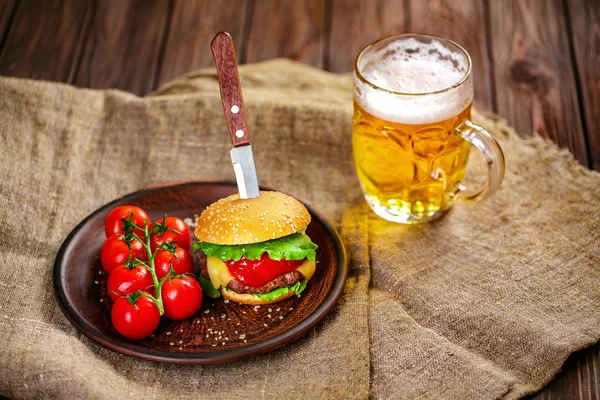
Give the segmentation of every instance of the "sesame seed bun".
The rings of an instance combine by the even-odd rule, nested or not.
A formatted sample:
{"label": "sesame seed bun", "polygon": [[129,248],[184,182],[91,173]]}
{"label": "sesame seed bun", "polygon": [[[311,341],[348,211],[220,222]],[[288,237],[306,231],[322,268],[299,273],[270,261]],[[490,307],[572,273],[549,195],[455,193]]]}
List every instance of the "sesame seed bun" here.
{"label": "sesame seed bun", "polygon": [[270,304],[282,301],[296,295],[295,291],[291,291],[287,293],[282,295],[275,300],[263,300],[252,294],[242,294],[229,290],[220,289],[222,297],[229,300],[244,304],[255,305],[259,305]]}
{"label": "sesame seed bun", "polygon": [[204,210],[196,222],[195,231],[196,236],[200,241],[222,245],[230,245],[256,243],[283,237],[305,229],[310,222],[310,215],[307,209],[296,199],[280,192],[270,191],[261,191],[259,198],[245,199],[240,199],[238,193],[217,201]]}

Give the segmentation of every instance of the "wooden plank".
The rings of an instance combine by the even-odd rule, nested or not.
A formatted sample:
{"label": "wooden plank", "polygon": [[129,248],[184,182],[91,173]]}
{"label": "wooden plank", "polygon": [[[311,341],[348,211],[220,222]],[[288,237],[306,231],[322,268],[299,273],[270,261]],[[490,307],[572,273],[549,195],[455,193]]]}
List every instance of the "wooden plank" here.
{"label": "wooden plank", "polygon": [[362,48],[374,41],[385,36],[404,32],[406,25],[405,0],[376,0],[372,1],[354,0],[333,0],[331,12],[332,16],[326,68],[334,72],[352,72],[354,60]]}
{"label": "wooden plank", "polygon": [[588,141],[591,159],[591,167],[600,172],[600,112],[600,72],[599,68],[600,62],[600,2],[596,0],[569,0],[568,5],[574,52],[579,78],[580,88],[584,114],[587,129]]}
{"label": "wooden plank", "polygon": [[531,398],[533,400],[570,399],[577,399],[596,400],[600,399],[600,345],[596,345],[571,355],[565,363],[563,370],[552,382],[540,392]]}
{"label": "wooden plank", "polygon": [[579,109],[574,72],[570,57],[570,50],[562,3],[560,0],[538,0],[520,1],[490,1],[490,23],[492,43],[492,52],[497,111],[502,116],[521,134],[528,135],[533,131],[556,142],[559,146],[568,148],[580,163],[587,165],[588,161],[585,138]]}
{"label": "wooden plank", "polygon": [[486,38],[485,9],[483,0],[442,1],[438,0],[410,0],[409,6],[410,14],[410,30],[414,32],[433,34],[453,40],[465,48],[472,58],[476,107],[480,110],[493,111],[493,100],[492,75],[489,61],[488,46]]}
{"label": "wooden plank", "polygon": [[210,50],[210,43],[218,31],[227,31],[232,35],[238,58],[243,54],[243,29],[246,17],[247,0],[203,0],[191,1],[175,0],[166,42],[163,58],[161,62],[159,83],[161,84],[195,69],[213,66],[214,62]]}
{"label": "wooden plank", "polygon": [[116,2],[100,1],[94,15],[75,82],[77,86],[99,89],[114,88],[125,90],[142,96],[152,90],[159,57],[160,45],[165,32],[168,14],[168,0],[157,0],[149,2],[145,0],[129,0]]}
{"label": "wooden plank", "polygon": [[256,62],[279,57],[286,57],[318,67],[323,67],[325,35],[325,0],[309,0],[301,2],[294,0],[262,0],[255,3],[253,8],[247,44],[246,58],[245,62]]}
{"label": "wooden plank", "polygon": [[0,51],[7,33],[6,31],[9,27],[9,23],[17,5],[16,0],[1,0],[0,3]]}
{"label": "wooden plank", "polygon": [[73,69],[79,56],[80,42],[84,32],[84,28],[89,21],[89,3],[78,0],[23,0],[19,4],[0,57],[0,74],[10,76],[67,82],[71,81]]}

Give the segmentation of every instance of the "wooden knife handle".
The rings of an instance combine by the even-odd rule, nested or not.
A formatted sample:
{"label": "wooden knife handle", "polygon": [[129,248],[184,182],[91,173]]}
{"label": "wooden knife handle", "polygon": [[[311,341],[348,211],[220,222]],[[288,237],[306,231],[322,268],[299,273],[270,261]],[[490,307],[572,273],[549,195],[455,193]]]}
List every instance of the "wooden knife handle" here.
{"label": "wooden knife handle", "polygon": [[234,147],[244,146],[250,144],[250,137],[247,124],[238,71],[233,41],[228,32],[219,32],[212,41],[211,48],[215,61],[219,82],[221,97],[225,115]]}

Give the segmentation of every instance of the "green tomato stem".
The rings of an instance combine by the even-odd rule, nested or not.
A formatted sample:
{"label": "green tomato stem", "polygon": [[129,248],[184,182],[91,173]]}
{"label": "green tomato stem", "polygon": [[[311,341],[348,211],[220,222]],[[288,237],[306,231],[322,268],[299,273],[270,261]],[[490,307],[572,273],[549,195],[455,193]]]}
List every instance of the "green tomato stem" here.
{"label": "green tomato stem", "polygon": [[131,234],[139,241],[145,249],[147,253],[148,257],[148,261],[147,268],[151,274],[156,293],[156,297],[144,293],[144,296],[154,301],[158,309],[161,316],[164,314],[164,308],[162,298],[162,286],[165,280],[159,281],[156,274],[154,261],[157,254],[160,249],[158,249],[153,253],[151,249],[150,238],[150,234],[147,223],[146,221],[143,228],[144,236],[144,241],[135,233]]}

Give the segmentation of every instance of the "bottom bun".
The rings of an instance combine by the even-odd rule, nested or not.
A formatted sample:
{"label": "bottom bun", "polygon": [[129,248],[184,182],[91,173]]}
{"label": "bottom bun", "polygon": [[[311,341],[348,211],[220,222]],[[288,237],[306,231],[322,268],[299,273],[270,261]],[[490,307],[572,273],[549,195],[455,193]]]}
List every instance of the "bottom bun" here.
{"label": "bottom bun", "polygon": [[250,294],[241,294],[228,290],[221,288],[221,293],[224,299],[237,302],[242,304],[257,305],[270,304],[282,301],[297,294],[293,291],[291,291],[282,295],[274,300],[265,300],[261,299],[254,295]]}

